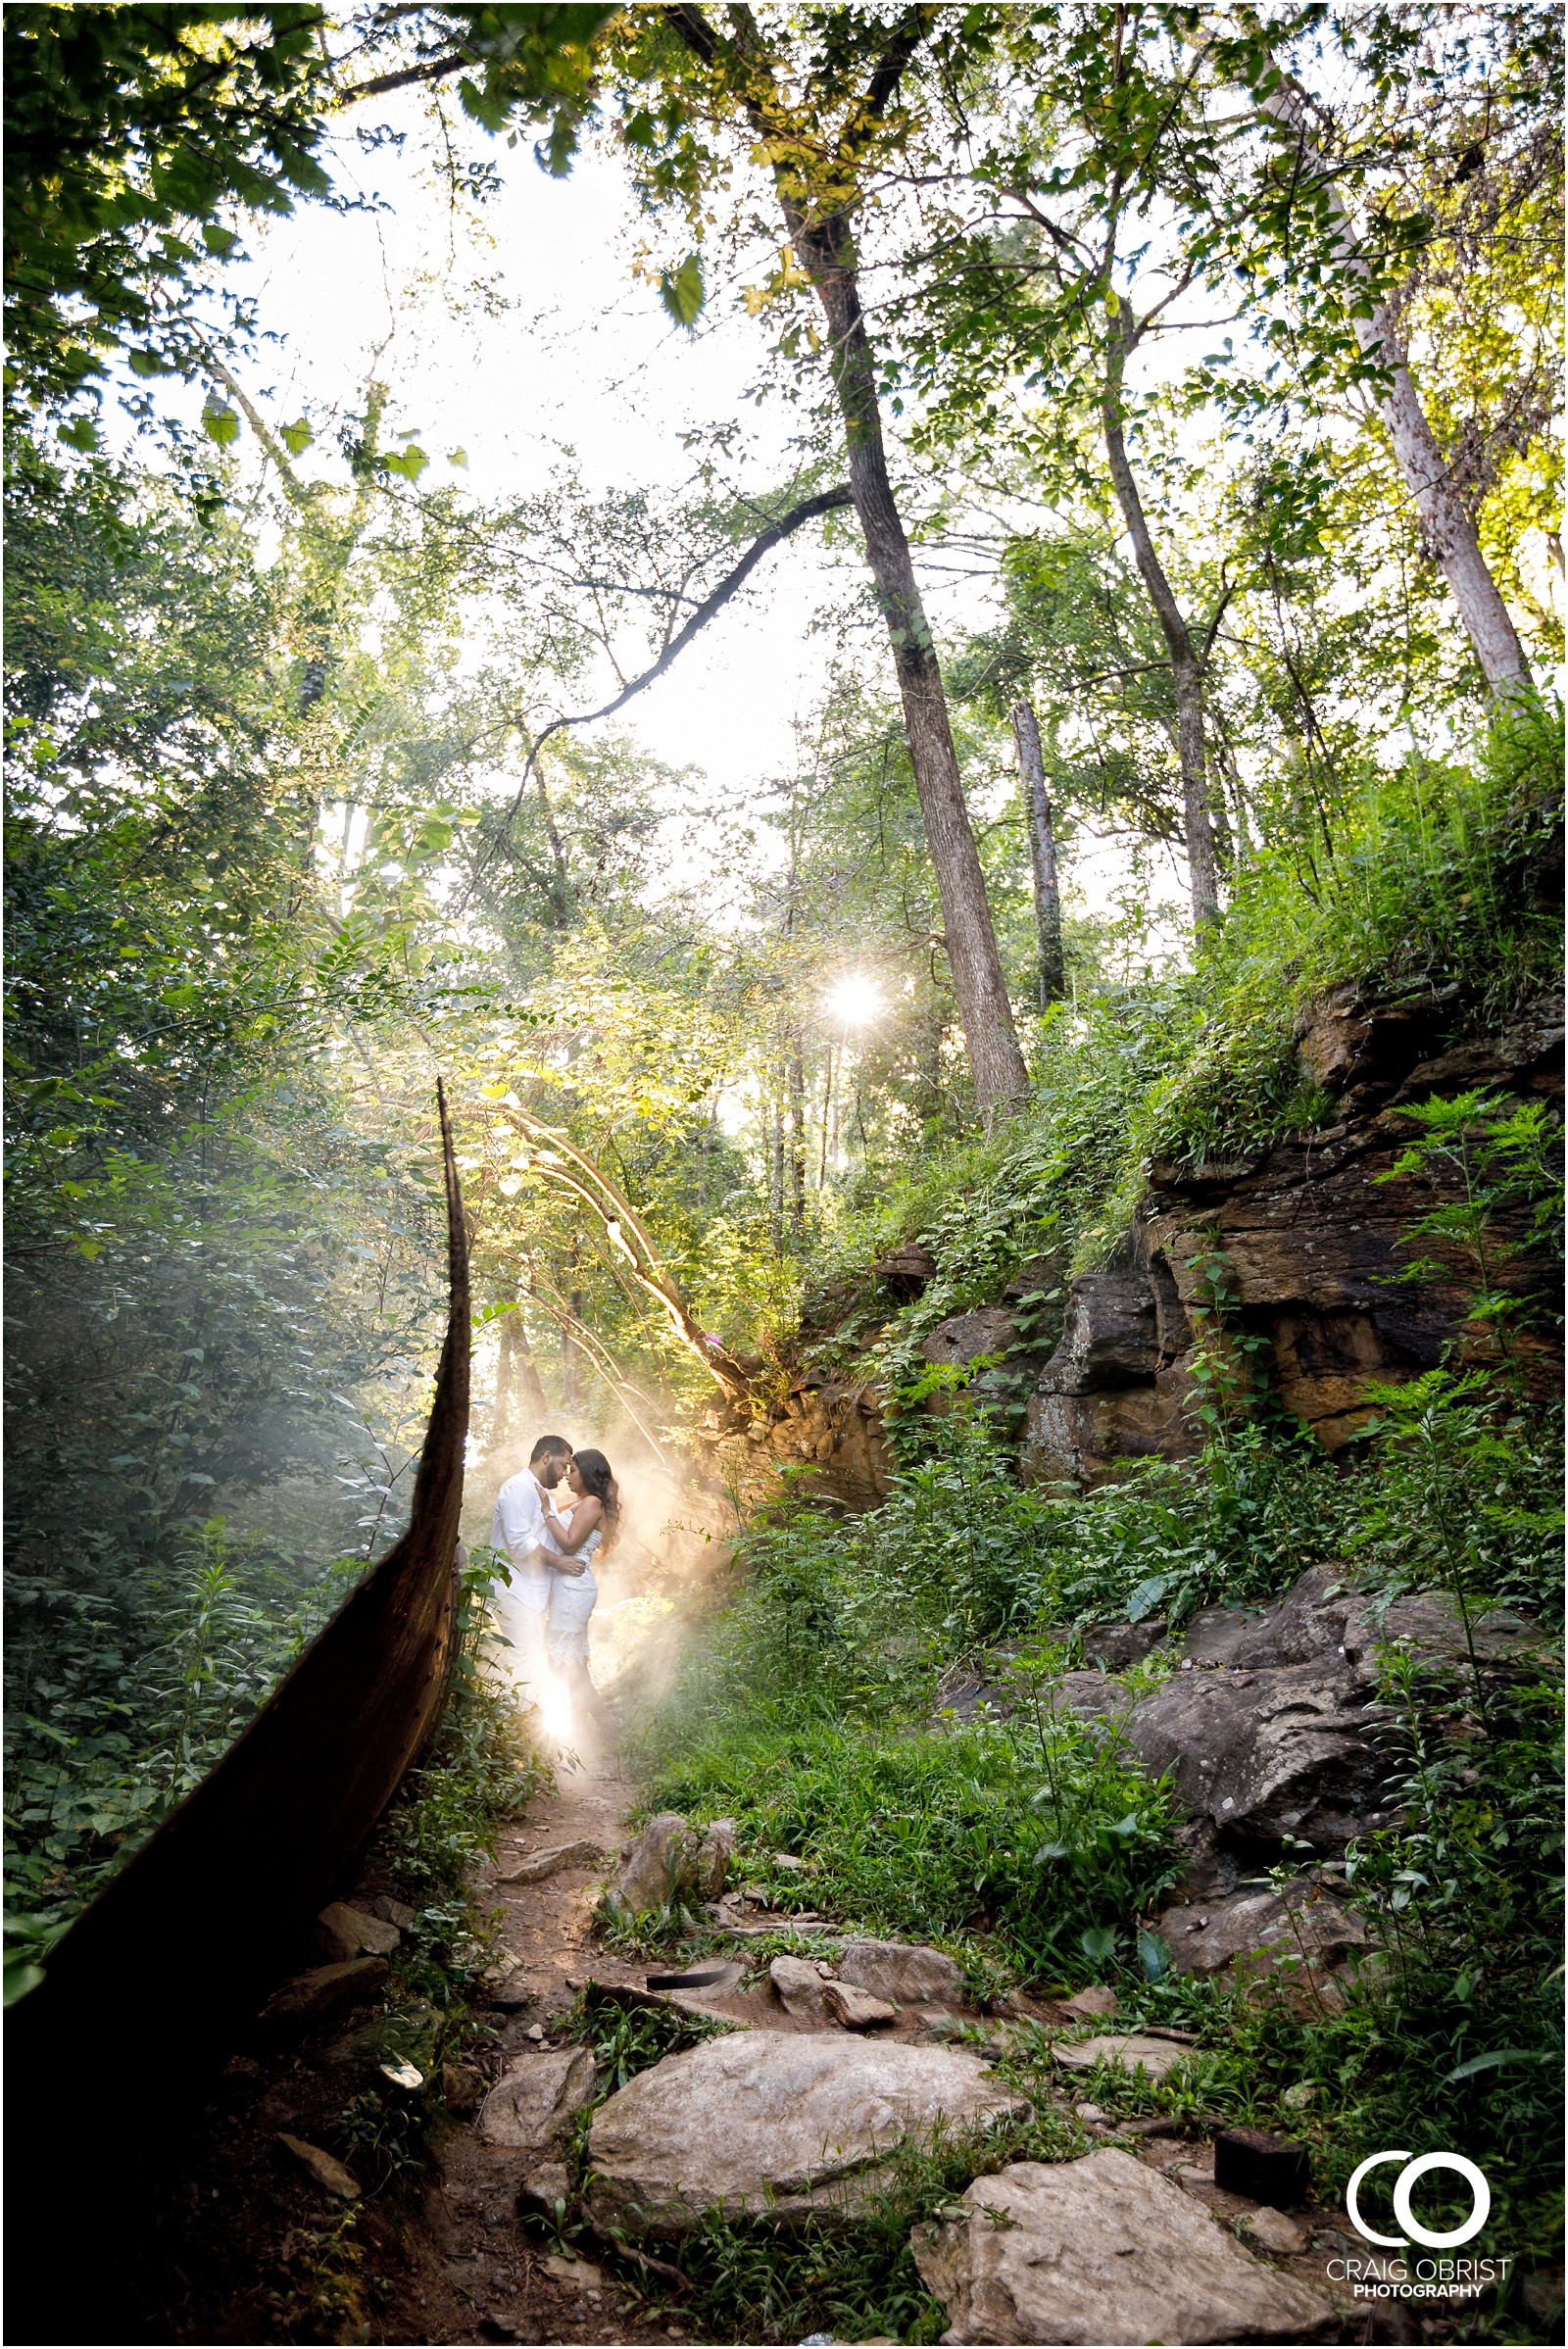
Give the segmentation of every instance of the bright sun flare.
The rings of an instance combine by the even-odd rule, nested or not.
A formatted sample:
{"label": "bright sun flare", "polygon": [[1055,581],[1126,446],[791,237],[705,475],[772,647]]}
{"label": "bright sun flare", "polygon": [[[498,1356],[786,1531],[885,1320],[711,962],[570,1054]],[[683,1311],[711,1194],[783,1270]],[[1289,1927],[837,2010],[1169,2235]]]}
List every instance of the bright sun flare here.
{"label": "bright sun flare", "polygon": [[853,975],[841,981],[828,1000],[828,1006],[833,1015],[846,1026],[863,1026],[875,1020],[885,1007],[881,991],[873,980],[860,975]]}

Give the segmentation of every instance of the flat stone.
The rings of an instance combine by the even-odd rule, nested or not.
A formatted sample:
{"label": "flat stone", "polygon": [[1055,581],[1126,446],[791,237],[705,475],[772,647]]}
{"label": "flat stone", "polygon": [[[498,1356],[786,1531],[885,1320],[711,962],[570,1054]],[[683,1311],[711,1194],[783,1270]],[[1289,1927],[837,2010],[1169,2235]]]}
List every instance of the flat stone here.
{"label": "flat stone", "polygon": [[548,2253],[542,2263],[546,2273],[554,2279],[574,2288],[586,2290],[602,2288],[605,2280],[603,2271],[593,2263],[584,2259]]}
{"label": "flat stone", "polygon": [[371,1905],[376,1916],[397,1927],[402,1932],[407,1932],[416,1923],[417,1911],[411,1905],[390,1895],[378,1895]]}
{"label": "flat stone", "polygon": [[1142,2069],[1152,2079],[1163,2078],[1185,2059],[1189,2051],[1183,2045],[1138,2033],[1113,2036],[1105,2035],[1079,2042],[1053,2042],[1052,2053],[1055,2063],[1069,2070],[1089,2072],[1101,2061],[1108,2061],[1127,2071]]}
{"label": "flat stone", "polygon": [[774,1993],[787,2012],[798,2019],[825,2025],[828,2019],[823,1994],[823,1981],[817,1967],[811,1961],[782,1956],[772,1959],[769,1968],[769,1981]]}
{"label": "flat stone", "polygon": [[663,1993],[669,2004],[690,2013],[715,2015],[724,2020],[736,2021],[723,2002],[742,1989],[746,1982],[748,1968],[742,1960],[728,1960],[716,1968],[710,1963],[692,1969],[694,1975],[708,1975],[712,1978],[705,1982],[693,1981],[689,1986],[673,1986]]}
{"label": "flat stone", "polygon": [[400,1946],[401,1933],[395,1924],[346,1902],[334,1902],[318,1915],[315,1927],[324,1954],[333,1962],[344,1962],[364,1953],[389,1957]]}
{"label": "flat stone", "polygon": [[345,2200],[358,2200],[362,2190],[354,2175],[325,2150],[287,2132],[279,2132],[278,2141],[317,2183],[325,2191]]}
{"label": "flat stone", "polygon": [[935,2040],[949,2040],[960,2036],[965,2027],[962,2020],[944,2007],[934,2006],[923,2010],[919,2019],[926,2032]]}
{"label": "flat stone", "polygon": [[597,1867],[609,1857],[603,1845],[588,1839],[580,1839],[540,1850],[519,1860],[499,1874],[497,1881],[504,1884],[530,1884],[542,1882],[568,1868]]}
{"label": "flat stone", "polygon": [[672,2237],[683,2235],[720,2206],[733,2218],[748,2213],[790,2223],[853,2208],[879,2181],[878,2159],[903,2138],[927,2136],[940,2124],[950,2132],[1005,2115],[1024,2115],[1030,2107],[967,2051],[827,2034],[759,2031],[714,2038],[642,2072],[599,2108],[590,2132],[588,2204],[596,2225]]}
{"label": "flat stone", "polygon": [[899,2011],[891,2002],[876,1997],[853,1984],[836,1980],[821,1982],[821,1995],[827,2010],[839,2024],[850,2030],[860,2030],[896,2023]]}
{"label": "flat stone", "polygon": [[262,2011],[260,2021],[274,2028],[304,2028],[355,2004],[368,2002],[385,1986],[389,1971],[385,1957],[366,1956],[314,1969],[287,1982],[273,1994]]}
{"label": "flat stone", "polygon": [[1060,2002],[1062,2011],[1080,2021],[1089,2021],[1112,2018],[1117,2011],[1118,1999],[1114,1989],[1106,1985],[1091,1985]]}
{"label": "flat stone", "polygon": [[1117,2148],[1103,2148],[1058,2166],[1023,2162],[975,2179],[961,2198],[965,2217],[916,2228],[911,2244],[919,2274],[949,2316],[945,2344],[1193,2344],[1298,2342],[1318,2339],[1339,2324],[1339,2311],[1326,2294],[1257,2263],[1182,2188]]}
{"label": "flat stone", "polygon": [[934,1947],[862,1937],[848,1942],[839,1954],[835,1970],[838,1979],[877,1997],[903,2005],[929,2003],[954,2006],[963,2003],[963,1972],[950,1956]]}
{"label": "flat stone", "polygon": [[592,2097],[595,2074],[594,2058],[586,2048],[570,2047],[525,2055],[513,2064],[484,2099],[478,2124],[481,2135],[492,2145],[539,2154],[559,2149],[568,2135],[573,2114]]}
{"label": "flat stone", "polygon": [[550,2216],[561,2206],[570,2204],[572,2190],[570,2173],[563,2163],[540,2163],[526,2172],[517,2189],[518,2204],[524,2208]]}
{"label": "flat stone", "polygon": [[1240,1979],[1263,1981],[1283,1962],[1290,1969],[1305,1964],[1328,1970],[1370,1942],[1364,1923],[1331,1896],[1303,1884],[1288,1892],[1284,1900],[1269,1892],[1253,1892],[1174,1907],[1163,1912],[1153,1928],[1167,1946],[1175,1972],[1211,1976],[1226,1972]]}
{"label": "flat stone", "polygon": [[487,1996],[491,2004],[506,2011],[515,2011],[532,2004],[537,1993],[522,1965],[516,1963],[510,1967],[497,1969],[494,1974],[486,1976]]}
{"label": "flat stone", "polygon": [[1243,2215],[1237,2223],[1239,2230],[1260,2249],[1279,2257],[1294,2257],[1305,2252],[1310,2244],[1307,2228],[1281,2212],[1266,2206]]}

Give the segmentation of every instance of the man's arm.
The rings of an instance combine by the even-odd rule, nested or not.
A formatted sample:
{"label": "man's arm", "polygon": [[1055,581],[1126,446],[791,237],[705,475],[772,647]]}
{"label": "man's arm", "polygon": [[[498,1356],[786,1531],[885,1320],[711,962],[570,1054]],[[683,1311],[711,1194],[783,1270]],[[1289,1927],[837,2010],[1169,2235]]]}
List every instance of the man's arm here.
{"label": "man's arm", "polygon": [[519,1566],[529,1563],[544,1535],[544,1514],[536,1487],[531,1478],[516,1480],[503,1490],[498,1502],[498,1521],[505,1545],[514,1563]]}

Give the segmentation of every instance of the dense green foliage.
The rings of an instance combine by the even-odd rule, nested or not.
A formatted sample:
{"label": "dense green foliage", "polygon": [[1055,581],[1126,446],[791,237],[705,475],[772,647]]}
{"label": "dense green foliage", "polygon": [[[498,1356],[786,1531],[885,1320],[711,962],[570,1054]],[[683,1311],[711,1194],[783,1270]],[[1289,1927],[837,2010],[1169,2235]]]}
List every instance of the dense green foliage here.
{"label": "dense green foliage", "polygon": [[[1332,1463],[1283,1410],[1217,1248],[1199,1269],[1196,1457],[1131,1467],[1097,1492],[1025,1489],[1015,1442],[1026,1395],[1059,1335],[1069,1282],[1121,1259],[1152,1181],[1256,1160],[1334,1125],[1344,1106],[1298,1048],[1326,991],[1367,1007],[1439,1006],[1451,1041],[1543,1024],[1560,975],[1561,712],[1520,674],[1492,691],[1386,429],[1387,371],[1356,332],[1391,296],[1411,383],[1523,662],[1539,679],[1560,653],[1561,20],[1542,3],[1241,14],[1220,27],[1183,8],[15,7],[7,16],[8,1933],[24,1988],[52,1935],[213,1763],[401,1521],[421,1433],[443,1299],[433,1078],[451,1101],[471,1226],[474,1536],[542,1423],[605,1443],[719,1533],[722,1480],[804,1371],[875,1386],[900,1468],[881,1506],[858,1518],[755,1489],[731,1573],[671,1606],[679,1540],[632,1501],[626,1572],[687,1651],[642,1710],[647,1798],[734,1818],[747,1880],[794,1912],[950,1943],[994,2004],[1008,1983],[1116,1982],[1124,2014],[1194,2031],[1187,2072],[1156,2087],[1102,2074],[1095,2099],[1111,2114],[1225,2115],[1309,2135],[1324,2192],[1375,2144],[1463,2148],[1490,2168],[1508,2245],[1543,2252],[1550,2230],[1561,1625],[1554,1330],[1507,1248],[1550,1246],[1561,1220],[1560,1130],[1544,1095],[1443,1085],[1404,1110],[1400,1271],[1469,1312],[1449,1359],[1369,1392],[1372,1418]],[[1178,1871],[1172,1791],[1060,1690],[1093,1626],[1257,1604],[1325,1563],[1377,1599],[1526,1610],[1548,1641],[1516,1684],[1386,1651],[1379,1722],[1395,1820],[1345,1863],[1380,1945],[1345,2002],[1266,2007],[1167,1972],[1147,1925]],[[912,750],[862,563],[863,529],[829,500],[813,640],[822,654],[793,743],[732,775],[663,762],[639,742],[629,684],[667,660],[760,530],[840,481],[844,340],[825,335],[806,214],[861,291],[870,383],[930,617],[980,883],[965,909],[938,880],[929,763]],[[519,413],[522,450],[474,467],[407,354],[514,333],[530,238],[493,238],[484,208],[589,151],[635,228],[630,299],[676,330],[639,376],[686,477],[609,479]],[[691,2314],[713,2336],[935,2338],[908,2248],[911,2223],[1008,2154],[1082,2150],[1036,2034],[1008,2039],[1036,2117],[1002,2139],[901,2156],[863,2221],[783,2242],[714,2223],[685,2252]],[[466,1880],[498,1821],[537,1781],[476,1667],[481,1576],[441,1737],[387,1822],[377,1858],[415,1910],[377,2047],[429,2073],[464,2045],[489,1926]],[[346,166],[375,156],[447,239],[426,270],[398,224],[383,248],[395,336],[279,407],[265,283],[303,198],[326,255],[345,214],[384,201]],[[953,970],[991,936],[1029,1075],[1029,1100],[981,1102]],[[1037,803],[1020,791],[1009,710],[1034,703],[1063,889],[1066,990],[1042,1012]],[[339,2141],[378,2185],[422,2157],[412,2111],[367,2073]],[[586,2000],[603,2087],[695,2034]],[[1012,1358],[935,1370],[932,1330],[1008,1292]],[[758,434],[734,413],[706,417],[701,333],[750,337]],[[314,2323],[364,2324],[350,2220]],[[1211,829],[1218,912],[1194,921],[1186,844]],[[629,1950],[710,1939],[675,1912],[617,1930]],[[1277,65],[1299,76],[1319,145],[1287,141]],[[888,1251],[917,1244],[935,1268],[911,1302]],[[775,547],[737,593],[761,597],[807,539]]]}

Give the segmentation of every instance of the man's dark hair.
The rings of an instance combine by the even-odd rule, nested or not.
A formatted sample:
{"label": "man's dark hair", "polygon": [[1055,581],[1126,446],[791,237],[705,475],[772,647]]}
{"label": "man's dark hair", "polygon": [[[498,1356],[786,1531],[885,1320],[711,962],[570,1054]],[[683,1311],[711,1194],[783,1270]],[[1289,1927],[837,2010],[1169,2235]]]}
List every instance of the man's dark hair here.
{"label": "man's dark hair", "polygon": [[573,1447],[569,1441],[561,1436],[545,1435],[536,1442],[529,1456],[530,1468],[547,1456],[571,1457]]}

